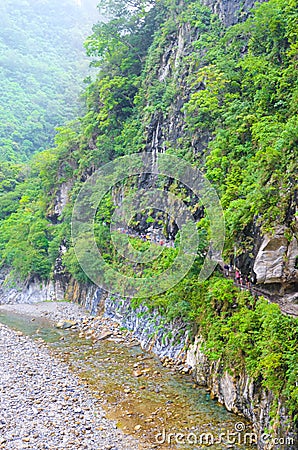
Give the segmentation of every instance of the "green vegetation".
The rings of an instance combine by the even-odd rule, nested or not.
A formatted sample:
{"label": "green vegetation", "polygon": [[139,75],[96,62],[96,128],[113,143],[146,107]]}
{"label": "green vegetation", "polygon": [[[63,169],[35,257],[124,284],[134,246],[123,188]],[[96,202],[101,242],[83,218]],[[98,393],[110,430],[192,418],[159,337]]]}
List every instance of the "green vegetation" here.
{"label": "green vegetation", "polygon": [[[297,65],[298,43],[298,0],[271,0],[258,6],[249,19],[225,30],[218,18],[196,0],[177,3],[173,0],[128,2],[131,8],[122,0],[103,1],[101,7],[108,6],[112,19],[108,22],[97,24],[86,42],[87,53],[95,59],[93,64],[98,71],[96,79],[88,84],[85,91],[86,113],[80,119],[59,129],[53,150],[46,150],[35,156],[27,168],[12,164],[3,164],[0,173],[0,260],[22,278],[32,275],[47,279],[53,275],[53,268],[62,240],[67,249],[63,256],[65,270],[79,281],[88,281],[76,259],[70,237],[70,222],[73,203],[82,184],[95,169],[116,157],[144,150],[153,123],[170,124],[173,116],[178,117],[176,133],[168,133],[163,143],[166,152],[182,156],[204,170],[219,192],[225,213],[227,227],[226,258],[231,257],[236,243],[238,252],[251,252],[253,242],[246,230],[254,224],[267,231],[279,224],[286,224],[289,236],[295,235],[294,218],[291,207],[297,187],[298,121],[298,78]],[[256,301],[248,293],[237,290],[232,283],[217,274],[201,285],[197,280],[206,241],[208,222],[205,217],[198,225],[202,238],[202,246],[196,262],[187,277],[164,295],[146,300],[148,306],[158,308],[168,320],[180,317],[197,327],[205,340],[205,350],[211,359],[220,359],[225,366],[239,373],[245,367],[264,387],[272,390],[276,395],[285,395],[290,413],[298,412],[297,369],[297,321],[283,316],[277,306],[268,304],[265,300]],[[127,273],[137,273],[134,267],[127,266],[113,254],[108,228],[115,206],[112,195],[107,195],[96,216],[96,240],[108,261]],[[162,259],[142,268],[145,275],[156,274],[169,264],[175,254],[175,249],[165,249]],[[175,59],[177,33],[185,24],[189,23],[185,56]],[[186,189],[173,183],[167,188],[178,195],[197,213],[197,205]],[[60,214],[55,211],[59,189],[66,185],[70,187],[68,203]],[[136,188],[136,181],[131,179],[121,188],[125,194]],[[141,250],[148,245],[132,239],[133,246]],[[148,226],[156,219],[151,212],[146,219]],[[34,143],[33,148],[43,148],[44,144]]]}
{"label": "green vegetation", "polygon": [[[297,62],[297,2],[285,0],[272,0],[257,8],[253,16],[245,22],[230,28],[217,43],[212,39],[209,52],[205,55],[205,66],[199,69],[195,77],[194,86],[203,85],[203,89],[193,93],[185,108],[189,115],[188,124],[191,131],[208,129],[215,136],[209,147],[210,151],[206,162],[207,176],[217,187],[227,217],[227,250],[231,251],[232,246],[237,241],[247,249],[248,242],[242,243],[244,229],[258,217],[257,224],[268,230],[273,229],[276,224],[286,223],[286,215],[293,198],[297,183],[294,175],[298,169],[297,163],[298,145],[297,137],[298,125],[297,105],[298,85]],[[200,45],[206,47],[205,39]]]}
{"label": "green vegetation", "polygon": [[[88,75],[88,61],[85,54],[82,42],[91,28],[90,13],[84,4],[80,7],[72,0],[54,0],[45,2],[34,0],[7,0],[0,5],[0,89],[1,93],[0,104],[0,163],[7,161],[19,162],[24,161],[32,154],[45,149],[52,145],[56,126],[64,124],[67,120],[74,119],[79,113],[81,106],[78,101],[79,92],[83,87],[82,79]],[[95,0],[93,2],[95,12]]]}
{"label": "green vegetation", "polygon": [[[149,308],[158,308],[168,321],[178,316],[183,318],[185,322],[190,324],[204,340],[203,351],[212,360],[220,360],[224,368],[236,376],[245,370],[252,377],[259,382],[261,386],[272,391],[278,397],[285,397],[291,415],[297,422],[298,400],[298,390],[296,382],[298,375],[298,320],[284,316],[280,311],[279,306],[261,298],[257,300],[247,291],[240,291],[234,285],[232,280],[225,279],[216,274],[204,283],[198,284],[195,273],[193,269],[189,275],[174,288],[161,296],[149,299],[148,304]],[[272,411],[273,418],[277,419],[274,415],[277,411]],[[140,303],[136,300],[135,305]]]}
{"label": "green vegetation", "polygon": [[[227,227],[226,256],[231,255],[235,243],[247,251],[251,243],[244,241],[243,230],[255,221],[265,229],[284,222],[296,188],[297,154],[297,72],[296,68],[297,26],[296,1],[273,0],[258,7],[252,17],[245,22],[224,30],[218,19],[206,8],[195,1],[187,2],[188,7],[181,10],[171,2],[138,2],[135,9],[127,10],[121,0],[107,3],[114,13],[110,22],[96,24],[93,35],[86,40],[87,53],[94,58],[94,65],[100,68],[96,80],[88,85],[85,94],[87,112],[80,120],[67,127],[61,127],[57,136],[55,149],[43,152],[34,160],[29,168],[3,165],[1,176],[0,219],[11,222],[11,213],[20,215],[31,196],[31,184],[35,185],[34,201],[39,203],[40,213],[44,219],[51,217],[55,196],[62,183],[69,181],[73,184],[73,197],[88,172],[117,156],[139,151],[145,147],[145,131],[154,115],[166,120],[175,112],[175,101],[180,81],[186,84],[185,93],[180,94],[186,120],[184,133],[165,142],[166,151],[183,156],[199,166],[205,161],[206,174],[217,188],[225,211]],[[177,65],[176,72],[160,81],[157,76],[160,60],[178,27],[185,23],[192,24],[193,41],[188,56]],[[206,131],[210,138],[203,155],[191,147]],[[71,203],[58,220],[68,227],[71,208]],[[5,247],[12,244],[4,237],[1,242],[1,258],[7,262]],[[185,198],[189,195],[172,183],[169,189]],[[55,222],[49,237],[49,243],[60,230]],[[14,265],[14,257],[10,256],[9,263]]]}

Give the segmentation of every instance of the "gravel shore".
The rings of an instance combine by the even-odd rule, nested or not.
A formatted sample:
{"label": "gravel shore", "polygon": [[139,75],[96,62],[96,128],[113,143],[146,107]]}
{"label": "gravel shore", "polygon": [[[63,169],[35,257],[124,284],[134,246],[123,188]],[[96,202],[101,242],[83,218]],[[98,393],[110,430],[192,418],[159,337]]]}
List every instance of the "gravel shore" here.
{"label": "gravel shore", "polygon": [[[0,406],[1,410],[0,425],[0,448],[9,450],[28,449],[32,450],[39,449],[55,450],[59,449],[86,450],[133,450],[150,448],[118,430],[114,422],[107,419],[102,408],[86,387],[82,385],[77,377],[69,371],[68,366],[53,356],[48,348],[42,343],[36,342],[27,337],[0,324],[0,391],[1,399]],[[53,320],[61,319],[57,316],[54,310]],[[66,314],[65,309],[61,313],[65,318]]]}
{"label": "gravel shore", "polygon": [[76,321],[86,318],[90,317],[90,313],[84,308],[80,305],[73,303],[63,301],[63,302],[54,302],[45,302],[30,304],[6,304],[0,305],[0,311],[8,311],[14,313],[25,315],[32,317],[39,318],[45,318],[49,320],[53,323],[66,319]]}

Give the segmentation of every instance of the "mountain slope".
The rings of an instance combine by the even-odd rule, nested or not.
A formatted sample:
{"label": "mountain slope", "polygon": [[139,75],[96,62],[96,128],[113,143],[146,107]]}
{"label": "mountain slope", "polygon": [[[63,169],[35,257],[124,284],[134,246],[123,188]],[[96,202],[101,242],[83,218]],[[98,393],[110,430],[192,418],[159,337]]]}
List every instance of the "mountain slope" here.
{"label": "mountain slope", "polygon": [[82,80],[88,73],[88,63],[82,44],[83,40],[91,30],[91,26],[96,17],[95,0],[93,4],[93,14],[90,4],[79,6],[72,0],[55,1],[9,0],[1,3],[0,10],[0,161],[10,160],[19,162],[26,159],[33,153],[44,149],[52,145],[55,127],[63,124],[67,120],[75,118],[79,114],[80,107],[78,96],[82,87]]}
{"label": "mountain slope", "polygon": [[[3,170],[0,203],[0,253],[3,266],[24,279],[55,279],[66,288],[73,283],[90,286],[90,281],[78,263],[71,239],[71,218],[73,205],[79,191],[96,169],[119,156],[145,151],[157,159],[164,153],[183,157],[206,174],[219,193],[226,220],[226,243],[223,255],[223,262],[237,266],[244,277],[252,278],[269,298],[295,302],[298,276],[297,265],[297,102],[298,82],[297,73],[298,9],[296,0],[272,0],[259,6],[249,14],[247,10],[241,15],[241,3],[237,2],[239,15],[247,20],[240,22],[230,19],[226,23],[235,24],[227,28],[214,12],[197,1],[137,2],[138,9],[127,9],[123,1],[106,2],[113,7],[113,19],[108,23],[98,24],[86,42],[87,50],[99,68],[97,79],[88,85],[85,94],[87,112],[80,120],[61,129],[56,138],[56,150],[43,152],[33,158],[29,173],[18,172],[18,168]],[[184,186],[174,181],[145,176],[140,179],[131,178],[108,193],[97,211],[95,229],[96,242],[110,266],[128,275],[153,277],[171,265],[177,248],[165,245],[161,258],[150,265],[129,263],[115,252],[109,228],[114,212],[124,198],[141,188],[149,189],[155,184],[182,199],[197,221],[200,243],[195,263],[185,278],[166,293],[141,300],[150,308],[156,308],[169,320],[179,317],[193,327],[204,340],[204,351],[212,361],[220,361],[222,369],[227,368],[237,377],[245,370],[275,399],[269,407],[276,426],[279,419],[278,401],[286,404],[292,427],[297,417],[297,320],[282,315],[278,306],[234,286],[233,280],[224,278],[219,270],[208,280],[199,283],[198,276],[208,245],[209,221],[195,196]],[[136,248],[146,251],[148,244],[139,237],[161,233],[169,243],[180,236],[172,220],[151,208],[131,217],[131,241]],[[91,246],[90,233],[82,236],[83,247],[87,249]],[[216,9],[219,2],[208,2]]]}

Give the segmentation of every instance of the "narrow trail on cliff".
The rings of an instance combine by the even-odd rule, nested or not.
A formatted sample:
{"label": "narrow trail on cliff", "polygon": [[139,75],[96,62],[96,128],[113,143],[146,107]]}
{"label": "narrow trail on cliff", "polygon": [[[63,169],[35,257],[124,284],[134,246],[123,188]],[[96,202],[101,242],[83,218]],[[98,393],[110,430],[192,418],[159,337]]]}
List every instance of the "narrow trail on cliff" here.
{"label": "narrow trail on cliff", "polygon": [[[271,303],[275,303],[279,305],[281,312],[286,315],[294,317],[298,317],[298,304],[293,303],[289,302],[285,296],[279,295],[266,290],[265,286],[263,284],[262,286],[250,283],[240,282],[235,278],[235,269],[227,271],[219,265],[219,267],[226,278],[233,279],[235,286],[242,290],[246,290],[250,292],[255,298],[263,297]],[[149,242],[163,247],[174,248],[175,246],[175,241],[167,238],[160,233],[147,232],[141,233],[136,232],[131,229],[126,230],[122,229],[118,229],[117,231],[123,234],[127,235],[131,238],[139,239],[144,242]]]}
{"label": "narrow trail on cliff", "polygon": [[298,317],[298,304],[287,301],[286,297],[270,292],[263,287],[260,287],[250,283],[247,286],[247,283],[242,283],[236,280],[235,275],[235,271],[229,271],[229,273],[223,269],[222,272],[225,277],[234,281],[234,285],[240,289],[249,291],[255,298],[263,297],[271,303],[275,303],[279,305],[281,312],[286,315],[294,317]]}

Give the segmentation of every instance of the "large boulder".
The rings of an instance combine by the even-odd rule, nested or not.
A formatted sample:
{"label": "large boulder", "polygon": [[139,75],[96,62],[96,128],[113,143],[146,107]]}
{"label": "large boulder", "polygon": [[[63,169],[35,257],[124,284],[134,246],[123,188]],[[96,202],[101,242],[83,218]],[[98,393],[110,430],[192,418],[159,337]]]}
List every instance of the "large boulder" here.
{"label": "large boulder", "polygon": [[274,284],[278,283],[287,286],[292,285],[298,282],[297,257],[298,259],[298,245],[296,237],[292,236],[290,240],[285,236],[287,235],[285,227],[280,227],[271,235],[265,235],[255,260],[253,271],[256,273],[257,284]]}

